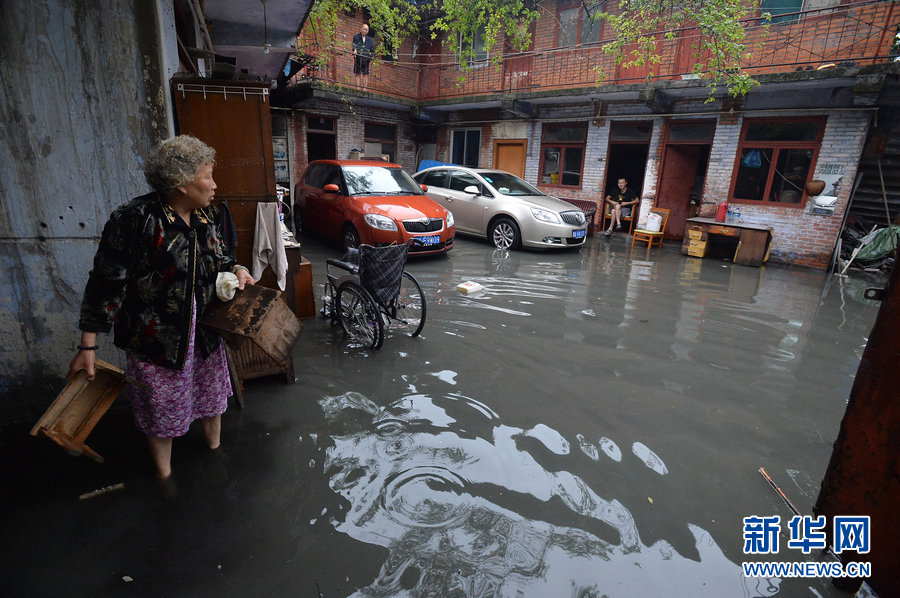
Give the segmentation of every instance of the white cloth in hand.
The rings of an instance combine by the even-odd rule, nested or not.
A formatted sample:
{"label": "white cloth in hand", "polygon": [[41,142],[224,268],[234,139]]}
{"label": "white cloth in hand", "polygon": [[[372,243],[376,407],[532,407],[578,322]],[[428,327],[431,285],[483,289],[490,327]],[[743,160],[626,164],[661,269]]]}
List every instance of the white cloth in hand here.
{"label": "white cloth in hand", "polygon": [[239,284],[238,278],[235,274],[227,272],[221,272],[217,274],[216,287],[216,292],[219,299],[224,302],[230,301],[234,296]]}

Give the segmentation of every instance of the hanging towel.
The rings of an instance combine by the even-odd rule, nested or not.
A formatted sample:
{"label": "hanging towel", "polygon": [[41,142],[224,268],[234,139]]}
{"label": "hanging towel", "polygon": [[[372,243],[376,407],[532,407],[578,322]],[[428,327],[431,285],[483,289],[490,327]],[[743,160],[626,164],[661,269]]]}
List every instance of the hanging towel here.
{"label": "hanging towel", "polygon": [[267,265],[273,269],[279,289],[284,290],[286,281],[287,263],[284,241],[281,234],[278,208],[276,202],[259,202],[257,205],[256,224],[253,249],[251,259],[251,273],[254,279],[259,280]]}

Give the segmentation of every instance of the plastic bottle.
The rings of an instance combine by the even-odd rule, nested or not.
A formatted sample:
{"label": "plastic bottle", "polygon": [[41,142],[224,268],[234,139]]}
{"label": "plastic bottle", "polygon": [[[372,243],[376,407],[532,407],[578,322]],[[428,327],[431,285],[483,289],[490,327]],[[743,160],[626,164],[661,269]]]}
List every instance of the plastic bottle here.
{"label": "plastic bottle", "polygon": [[719,203],[717,209],[715,219],[718,222],[725,222],[727,217],[728,205],[727,199]]}

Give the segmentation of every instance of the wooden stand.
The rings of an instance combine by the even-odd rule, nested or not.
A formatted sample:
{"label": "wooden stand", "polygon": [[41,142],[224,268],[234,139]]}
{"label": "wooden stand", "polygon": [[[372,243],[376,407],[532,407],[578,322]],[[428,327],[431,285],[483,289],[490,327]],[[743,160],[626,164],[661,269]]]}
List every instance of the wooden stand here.
{"label": "wooden stand", "polygon": [[[216,302],[209,307],[201,323],[223,335],[228,346],[230,359],[240,381],[264,376],[284,374],[288,383],[295,382],[292,351],[301,329],[301,324],[285,301],[281,292],[258,285],[249,285],[242,291],[237,291],[234,299],[226,303]],[[238,395],[238,402],[242,405],[242,396]],[[239,384],[235,391],[239,393],[241,389]]]}
{"label": "wooden stand", "polygon": [[711,218],[687,218],[685,235],[682,247],[682,254],[698,257],[705,257],[710,236],[721,236],[735,238],[739,241],[732,261],[736,264],[758,267],[767,261],[772,239],[771,229],[767,227],[744,223],[735,223],[731,222],[719,223]]}
{"label": "wooden stand", "polygon": [[[301,319],[316,317],[316,311],[313,290],[312,266],[309,260],[301,256],[301,247],[288,247],[286,253],[288,266],[286,276],[285,300],[296,316]],[[273,289],[277,289],[277,284],[271,268],[267,267],[263,272],[258,284]]]}
{"label": "wooden stand", "polygon": [[125,385],[125,376],[122,370],[108,363],[98,359],[96,363],[96,373],[94,381],[88,381],[86,371],[80,371],[72,378],[32,429],[30,433],[33,437],[42,434],[75,455],[85,454],[96,461],[102,463],[104,458],[87,445],[85,441],[101,418],[106,413]]}

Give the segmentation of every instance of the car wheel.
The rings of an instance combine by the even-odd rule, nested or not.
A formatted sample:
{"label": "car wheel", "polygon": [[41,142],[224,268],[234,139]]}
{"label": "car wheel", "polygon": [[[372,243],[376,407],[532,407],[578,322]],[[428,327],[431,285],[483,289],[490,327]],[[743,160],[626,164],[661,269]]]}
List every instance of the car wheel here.
{"label": "car wheel", "polygon": [[517,225],[512,219],[503,217],[498,219],[492,223],[488,236],[493,246],[499,249],[517,249],[521,247],[521,234]]}
{"label": "car wheel", "polygon": [[345,251],[348,249],[357,249],[360,244],[360,240],[358,232],[352,225],[349,224],[344,227],[343,238],[343,246]]}

